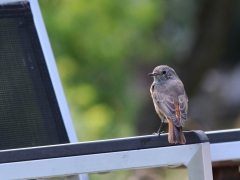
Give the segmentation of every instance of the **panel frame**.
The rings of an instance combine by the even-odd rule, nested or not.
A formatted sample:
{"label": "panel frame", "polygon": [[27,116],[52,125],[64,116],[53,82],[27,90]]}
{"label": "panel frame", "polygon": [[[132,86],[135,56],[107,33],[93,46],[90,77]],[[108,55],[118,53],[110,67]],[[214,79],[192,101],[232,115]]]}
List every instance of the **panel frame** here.
{"label": "panel frame", "polygon": [[5,180],[12,179],[27,179],[36,178],[65,177],[70,177],[78,174],[106,172],[120,170],[168,166],[176,166],[185,165],[188,169],[188,174],[189,180],[212,180],[211,156],[210,153],[210,144],[206,142],[204,143],[185,145],[181,145],[168,147],[152,148],[136,150],[114,152],[85,155],[73,156],[38,160],[7,163],[0,164],[1,179]]}

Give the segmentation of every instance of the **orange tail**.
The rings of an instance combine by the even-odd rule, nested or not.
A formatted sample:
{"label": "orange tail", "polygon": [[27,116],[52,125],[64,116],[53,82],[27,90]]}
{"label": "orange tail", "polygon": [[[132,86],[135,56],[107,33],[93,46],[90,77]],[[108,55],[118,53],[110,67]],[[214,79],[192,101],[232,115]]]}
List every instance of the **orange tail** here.
{"label": "orange tail", "polygon": [[177,144],[175,143],[185,144],[186,142],[186,140],[182,130],[182,127],[177,127],[173,124],[171,120],[168,120],[169,124],[169,132],[168,139],[169,143],[173,143]]}

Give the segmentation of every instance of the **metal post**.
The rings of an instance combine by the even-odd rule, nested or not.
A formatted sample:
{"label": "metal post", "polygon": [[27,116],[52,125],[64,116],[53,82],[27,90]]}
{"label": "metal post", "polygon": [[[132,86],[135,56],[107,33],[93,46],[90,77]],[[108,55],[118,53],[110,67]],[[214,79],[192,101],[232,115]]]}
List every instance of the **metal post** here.
{"label": "metal post", "polygon": [[211,180],[213,179],[212,170],[211,159],[210,148],[210,144],[208,143],[202,143],[200,148],[196,150],[195,154],[191,157],[189,158],[185,164],[187,166],[188,170],[188,172],[189,180]]}

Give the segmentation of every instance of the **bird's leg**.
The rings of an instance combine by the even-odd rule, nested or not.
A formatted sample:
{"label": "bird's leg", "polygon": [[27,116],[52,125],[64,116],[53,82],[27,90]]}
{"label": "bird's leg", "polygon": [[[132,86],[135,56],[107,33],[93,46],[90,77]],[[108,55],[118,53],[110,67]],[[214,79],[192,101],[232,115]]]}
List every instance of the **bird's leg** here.
{"label": "bird's leg", "polygon": [[158,136],[159,134],[159,137],[162,132],[160,132],[162,127],[163,121],[161,118],[161,123],[159,128],[157,132]]}

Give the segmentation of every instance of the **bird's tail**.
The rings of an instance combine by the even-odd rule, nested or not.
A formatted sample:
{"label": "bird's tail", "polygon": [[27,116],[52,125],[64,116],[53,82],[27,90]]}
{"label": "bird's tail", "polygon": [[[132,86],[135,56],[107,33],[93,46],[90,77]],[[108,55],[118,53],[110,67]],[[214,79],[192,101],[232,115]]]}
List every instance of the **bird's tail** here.
{"label": "bird's tail", "polygon": [[172,123],[173,122],[169,120],[169,132],[168,139],[169,143],[173,143],[177,144],[175,143],[185,144],[186,142],[185,136],[184,136],[183,132],[182,127],[177,127]]}

